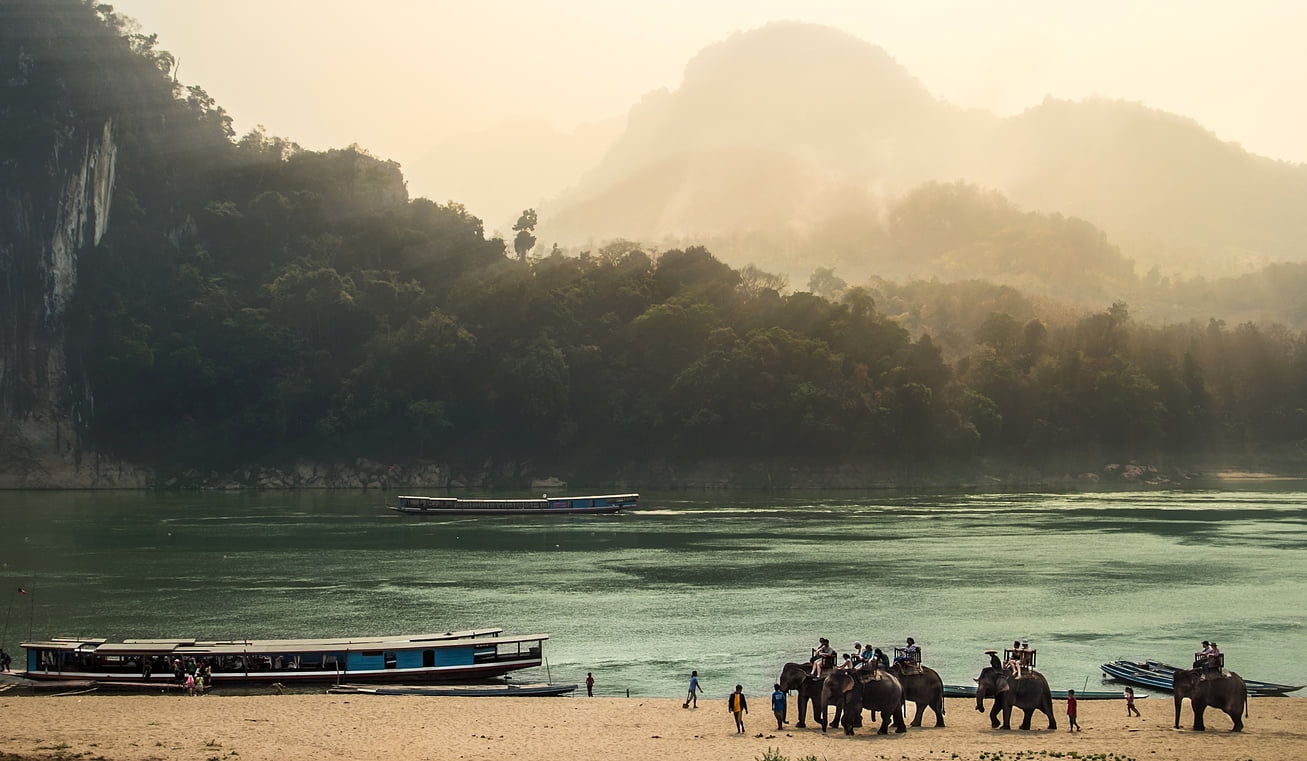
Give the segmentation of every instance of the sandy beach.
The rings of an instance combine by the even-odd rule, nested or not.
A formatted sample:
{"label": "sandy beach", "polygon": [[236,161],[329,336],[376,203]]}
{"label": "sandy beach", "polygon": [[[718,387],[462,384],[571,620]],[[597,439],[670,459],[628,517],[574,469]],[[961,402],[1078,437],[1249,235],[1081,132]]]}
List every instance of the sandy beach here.
{"label": "sandy beach", "polygon": [[[770,753],[796,761],[810,756],[827,761],[906,759],[913,761],[979,761],[1001,751],[1004,758],[1086,757],[1101,754],[1104,759],[1150,761],[1299,761],[1307,751],[1307,700],[1292,698],[1254,698],[1244,734],[1229,733],[1229,717],[1207,713],[1208,732],[1173,729],[1171,700],[1151,698],[1138,701],[1143,718],[1126,718],[1123,701],[1081,701],[1079,714],[1083,732],[1067,733],[1064,702],[1057,702],[1058,730],[1050,731],[1038,713],[1031,731],[994,731],[970,700],[948,700],[945,728],[912,728],[904,735],[877,736],[864,727],[853,737],[814,728],[777,731],[766,694],[751,695],[745,735],[736,734],[724,694],[700,701],[698,709],[683,709],[679,700],[606,697],[488,698],[311,694],[264,696],[81,695],[0,697],[0,761],[83,758],[113,761],[184,760],[384,759],[388,761],[472,759],[650,761],[680,758],[753,760]],[[791,722],[795,708],[792,694],[789,705]],[[1192,721],[1186,705],[1184,724]]]}

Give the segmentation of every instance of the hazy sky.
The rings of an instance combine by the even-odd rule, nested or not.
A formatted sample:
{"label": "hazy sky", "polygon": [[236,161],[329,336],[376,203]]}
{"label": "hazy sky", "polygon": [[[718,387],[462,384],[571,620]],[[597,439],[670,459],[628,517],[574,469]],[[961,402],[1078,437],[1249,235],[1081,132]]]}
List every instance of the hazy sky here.
{"label": "hazy sky", "polygon": [[1222,139],[1235,141],[1256,154],[1307,163],[1307,3],[1300,0],[956,0],[319,0],[109,0],[121,14],[135,18],[181,61],[179,79],[202,86],[233,116],[240,134],[259,124],[312,150],[359,144],[379,156],[409,163],[446,135],[487,128],[520,116],[544,117],[561,129],[622,114],[649,90],[678,87],[686,62],[707,45],[774,20],[801,20],[833,26],[885,49],[939,98],[1012,115],[1051,96],[1076,100],[1093,95],[1125,99],[1194,118]]}

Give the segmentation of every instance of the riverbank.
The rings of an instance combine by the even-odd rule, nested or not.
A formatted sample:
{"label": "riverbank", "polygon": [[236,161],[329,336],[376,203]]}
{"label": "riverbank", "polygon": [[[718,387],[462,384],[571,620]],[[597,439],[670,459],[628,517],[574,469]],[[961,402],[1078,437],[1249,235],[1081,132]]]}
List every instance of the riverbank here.
{"label": "riverbank", "polygon": [[[115,761],[182,761],[382,758],[391,761],[512,758],[516,761],[662,761],[671,758],[753,761],[768,755],[799,761],[811,756],[828,761],[853,761],[871,757],[926,761],[978,761],[1000,752],[1008,758],[1070,756],[1163,761],[1216,760],[1297,761],[1307,745],[1307,699],[1254,698],[1243,734],[1227,733],[1231,721],[1224,714],[1207,712],[1208,732],[1172,729],[1172,702],[1166,698],[1139,700],[1142,718],[1126,718],[1123,701],[1080,702],[1080,733],[1067,732],[1064,701],[1055,702],[1058,730],[1050,731],[1042,714],[1037,714],[1031,731],[995,731],[969,700],[947,700],[945,728],[928,727],[878,738],[865,727],[851,737],[810,728],[777,731],[766,694],[751,694],[745,735],[736,735],[724,694],[701,700],[697,709],[683,709],[679,699],[583,698],[467,698],[347,695],[210,696],[206,697],[85,695],[1,697],[0,760],[41,761],[82,757]],[[1182,727],[1192,722],[1187,702]]]}
{"label": "riverbank", "polygon": [[1169,462],[1165,465],[1127,461],[1107,462],[1057,458],[1040,463],[989,458],[915,465],[890,461],[818,462],[719,459],[677,464],[662,459],[602,472],[539,472],[527,463],[501,463],[477,472],[463,472],[446,463],[384,463],[363,458],[333,463],[302,461],[280,466],[252,464],[232,472],[188,470],[168,472],[91,455],[84,457],[56,456],[18,461],[4,457],[4,445],[0,442],[0,490],[120,490],[217,491],[352,490],[425,493],[445,490],[508,493],[575,490],[586,492],[677,490],[868,490],[925,489],[988,491],[1071,491],[1224,487],[1236,484],[1302,481],[1307,478],[1307,465],[1300,456],[1265,456],[1247,464],[1224,461]]}

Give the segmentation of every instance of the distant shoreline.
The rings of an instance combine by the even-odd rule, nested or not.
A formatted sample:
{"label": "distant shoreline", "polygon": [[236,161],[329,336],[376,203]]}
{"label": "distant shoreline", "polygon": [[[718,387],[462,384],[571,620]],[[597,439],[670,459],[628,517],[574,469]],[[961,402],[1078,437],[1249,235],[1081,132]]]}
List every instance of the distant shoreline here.
{"label": "distant shoreline", "polygon": [[282,491],[287,490],[340,490],[397,492],[565,493],[582,491],[843,490],[1097,491],[1102,490],[1192,488],[1214,485],[1307,481],[1307,462],[1284,456],[1253,465],[1220,462],[1171,463],[1165,466],[1123,460],[1095,465],[1074,461],[1036,466],[1018,462],[981,460],[919,468],[883,462],[837,463],[804,463],[786,460],[750,461],[713,460],[684,467],[662,462],[618,473],[571,475],[564,473],[539,474],[511,468],[513,475],[493,477],[488,474],[457,475],[447,466],[432,464],[383,464],[362,459],[345,465],[304,462],[278,467],[250,466],[236,473],[186,473],[163,478],[143,468],[100,462],[98,467],[51,462],[25,473],[0,473],[0,490]]}

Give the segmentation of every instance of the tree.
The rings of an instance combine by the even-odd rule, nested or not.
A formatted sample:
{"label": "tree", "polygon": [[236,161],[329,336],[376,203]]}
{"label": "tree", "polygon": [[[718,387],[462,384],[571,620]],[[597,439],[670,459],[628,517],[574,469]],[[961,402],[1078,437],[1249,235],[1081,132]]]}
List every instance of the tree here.
{"label": "tree", "polygon": [[538,221],[537,214],[534,209],[525,209],[512,229],[516,232],[514,247],[520,261],[524,261],[527,253],[535,246],[537,239],[532,233]]}

